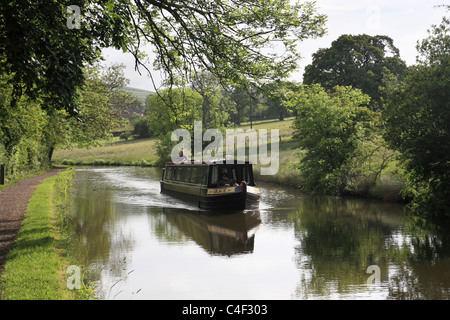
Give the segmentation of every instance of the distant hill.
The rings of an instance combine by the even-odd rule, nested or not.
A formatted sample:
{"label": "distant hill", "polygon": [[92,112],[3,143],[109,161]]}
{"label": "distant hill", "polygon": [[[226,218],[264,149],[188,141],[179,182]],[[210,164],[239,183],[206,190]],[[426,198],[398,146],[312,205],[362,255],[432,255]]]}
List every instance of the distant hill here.
{"label": "distant hill", "polygon": [[154,92],[137,88],[125,87],[124,89],[132,93],[138,98],[142,101],[143,104],[145,104],[145,102],[148,96],[152,94],[154,94]]}

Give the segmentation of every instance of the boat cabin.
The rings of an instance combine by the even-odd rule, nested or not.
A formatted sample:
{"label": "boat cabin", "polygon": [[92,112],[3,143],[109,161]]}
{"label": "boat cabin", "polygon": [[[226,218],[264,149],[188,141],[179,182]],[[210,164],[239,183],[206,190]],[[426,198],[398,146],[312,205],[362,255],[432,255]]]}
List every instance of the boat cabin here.
{"label": "boat cabin", "polygon": [[176,182],[185,184],[189,184],[211,188],[217,188],[220,180],[224,174],[228,175],[229,179],[239,184],[244,180],[248,186],[255,186],[253,175],[252,166],[249,162],[241,162],[235,161],[231,164],[224,163],[222,164],[211,163],[213,164],[205,163],[167,163],[165,169],[163,172],[162,180]]}
{"label": "boat cabin", "polygon": [[[231,161],[209,162],[196,162],[192,161],[185,163],[170,162],[165,165],[161,179],[161,192],[169,194],[183,199],[195,202],[199,208],[227,210],[228,209],[243,209],[247,207],[247,204],[253,208],[255,202],[259,203],[259,190],[255,185],[253,174],[252,164],[248,162],[236,161]],[[229,181],[224,185],[221,181],[224,174],[228,175]]]}

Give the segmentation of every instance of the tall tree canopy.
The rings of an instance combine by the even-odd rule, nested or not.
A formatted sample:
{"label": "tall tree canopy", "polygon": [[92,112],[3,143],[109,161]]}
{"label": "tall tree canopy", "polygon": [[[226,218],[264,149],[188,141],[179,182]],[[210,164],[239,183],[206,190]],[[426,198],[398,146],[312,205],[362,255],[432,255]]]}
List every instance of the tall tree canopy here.
{"label": "tall tree canopy", "polygon": [[375,109],[380,108],[381,104],[381,94],[378,88],[384,85],[383,80],[385,76],[389,73],[399,78],[406,68],[406,63],[399,58],[399,50],[395,47],[391,38],[387,36],[371,36],[363,34],[364,35],[343,35],[333,42],[330,48],[320,49],[314,54],[312,63],[305,68],[304,79],[304,84],[310,84],[319,83],[325,88],[331,90],[335,85],[344,86],[350,86],[363,90],[361,91],[371,97],[371,106]]}
{"label": "tall tree canopy", "polygon": [[402,83],[388,87],[388,91],[386,107],[383,113],[386,121],[386,129],[385,138],[392,148],[399,150],[404,164],[408,172],[409,191],[414,198],[413,204],[437,215],[445,213],[449,216],[450,198],[450,21],[449,17],[444,17],[440,25],[434,25],[429,32],[429,36],[418,44],[417,48],[419,53],[418,65],[411,67]]}
{"label": "tall tree canopy", "polygon": [[[218,0],[214,1],[196,0],[135,0],[133,7],[135,15],[132,21],[135,32],[135,41],[127,44],[128,51],[139,53],[138,45],[144,40],[152,44],[157,54],[156,65],[168,74],[171,82],[176,73],[188,79],[191,74],[205,69],[223,81],[230,80],[236,83],[249,80],[254,82],[286,76],[291,71],[297,67],[298,54],[296,48],[299,40],[323,35],[324,31],[325,16],[316,13],[314,3],[309,1],[294,4],[289,0]],[[277,51],[267,50],[277,45]]]}
{"label": "tall tree canopy", "polygon": [[[125,37],[120,35],[127,34],[125,19],[130,19],[121,8],[116,8],[116,13],[111,15],[111,10],[106,10],[109,2],[104,0],[96,1],[95,5],[86,0],[38,0],[30,2],[26,0],[0,1],[0,73],[12,74],[10,81],[13,87],[12,98],[12,104],[16,103],[24,93],[32,99],[43,98],[42,108],[47,109],[64,109],[72,114],[76,113],[74,99],[77,88],[83,84],[83,66],[87,63],[93,63],[99,56],[101,48],[125,41]],[[70,5],[76,5],[82,9],[83,20],[80,29],[74,28],[69,28],[68,23],[70,16],[67,12]]]}
{"label": "tall tree canopy", "polygon": [[[82,66],[97,59],[103,47],[116,47],[132,53],[136,59],[136,66],[144,65],[145,53],[142,49],[145,44],[151,44],[157,53],[156,66],[166,73],[169,83],[175,83],[178,74],[188,78],[195,70],[206,69],[223,81],[230,80],[235,82],[250,81],[258,82],[265,79],[283,77],[295,68],[298,57],[296,47],[298,40],[323,35],[325,16],[316,13],[313,1],[294,5],[288,0],[218,0],[214,1],[191,0],[38,0],[30,2],[26,0],[0,1],[0,73],[14,74],[10,81],[14,86],[12,104],[24,93],[33,98],[38,97],[44,98],[44,108],[65,109],[71,113],[76,113],[74,102],[76,90],[83,82]],[[74,13],[67,10],[71,5],[80,8],[80,17],[73,17]],[[80,18],[79,27],[69,28],[68,21],[75,18]],[[268,49],[276,44],[278,52],[272,53]]]}

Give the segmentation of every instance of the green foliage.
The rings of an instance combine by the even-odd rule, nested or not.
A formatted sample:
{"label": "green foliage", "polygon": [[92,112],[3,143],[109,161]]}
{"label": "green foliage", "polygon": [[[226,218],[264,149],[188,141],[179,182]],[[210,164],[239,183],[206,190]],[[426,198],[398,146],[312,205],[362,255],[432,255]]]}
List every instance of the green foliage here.
{"label": "green foliage", "polygon": [[[416,58],[420,64],[425,65],[432,65],[439,64],[443,58],[445,61],[450,55],[450,36],[449,32],[450,22],[450,18],[445,16],[444,17],[439,25],[433,25],[431,30],[428,30],[429,37],[423,40],[417,44],[417,49],[420,56]],[[445,6],[449,12],[450,10],[450,5]]]}
{"label": "green foliage", "polygon": [[[212,1],[192,0],[189,4],[163,1],[142,2],[138,0],[130,11],[135,10],[139,19],[133,21],[136,38],[133,43],[127,43],[130,52],[139,52],[138,45],[146,40],[152,44],[157,55],[156,66],[169,75],[168,82],[174,84],[179,76],[188,79],[199,70],[207,70],[217,77],[221,82],[244,83],[252,82],[261,83],[269,79],[281,78],[287,75],[297,67],[298,54],[296,48],[298,41],[323,35],[326,17],[316,13],[315,2],[293,3],[287,0],[240,0],[237,6],[233,1]],[[285,54],[270,53],[265,49],[276,44]]]}
{"label": "green foliage", "polygon": [[278,118],[281,122],[286,117],[291,116],[293,110],[287,107],[287,104],[285,103],[287,92],[291,91],[296,90],[298,85],[294,82],[282,81],[279,81],[267,84],[263,88],[266,97],[265,98],[267,106],[267,116],[270,118]]}
{"label": "green foliage", "polygon": [[76,101],[77,109],[77,118],[70,117],[65,111],[56,111],[49,113],[52,119],[52,126],[48,128],[47,137],[47,141],[52,147],[69,148],[75,145],[86,147],[93,145],[98,145],[101,141],[110,137],[113,130],[122,126],[124,122],[123,111],[135,102],[136,98],[130,93],[123,90],[127,83],[123,75],[124,65],[113,65],[103,69],[99,66],[85,68],[85,82],[83,87],[78,92]]}
{"label": "green foliage", "polygon": [[49,165],[47,154],[48,148],[45,131],[49,124],[50,119],[46,113],[41,109],[39,104],[28,98],[24,98],[17,102],[13,108],[11,105],[11,96],[12,86],[7,84],[4,76],[0,81],[3,85],[0,89],[0,119],[3,119],[0,123],[0,162],[6,165],[6,174],[8,178],[13,178],[24,171],[29,170],[33,171]]}
{"label": "green foliage", "polygon": [[[209,128],[223,129],[226,121],[228,120],[228,114],[226,110],[220,106],[221,96],[221,90],[212,91],[206,87],[203,87],[201,92],[205,96],[205,100],[200,93],[189,88],[182,87],[167,89],[149,97],[147,104],[146,116],[149,128],[159,139],[156,147],[159,160],[157,165],[162,165],[170,159],[172,149],[179,141],[171,141],[172,132],[178,129],[187,129],[191,135],[191,150],[194,150],[193,146],[194,128],[194,121],[200,121],[204,120],[207,122],[206,126],[202,126],[202,133]],[[200,89],[197,82],[197,90],[201,90]]]}
{"label": "green foliage", "polygon": [[134,127],[132,133],[135,137],[140,139],[144,138],[148,138],[152,136],[152,133],[149,128],[147,120],[143,117],[142,118],[138,120],[134,123]]}
{"label": "green foliage", "polygon": [[10,77],[1,74],[0,103],[0,163],[6,164],[6,174],[9,180],[28,171],[34,171],[46,168],[50,165],[54,147],[68,148],[74,145],[87,146],[97,143],[101,139],[109,137],[113,129],[121,125],[121,113],[124,108],[135,99],[130,93],[123,93],[122,89],[126,82],[123,76],[123,68],[113,66],[102,72],[97,68],[86,68],[86,82],[84,87],[78,91],[77,101],[78,119],[72,117],[64,110],[52,110],[44,107],[44,102],[39,99],[34,100],[24,95],[13,104],[13,85],[9,83]]}
{"label": "green foliage", "polygon": [[192,89],[199,93],[203,97],[202,106],[202,123],[203,127],[214,128],[218,128],[230,122],[232,115],[236,113],[235,104],[236,104],[227,93],[221,85],[219,80],[210,73],[208,72],[202,72],[195,76],[191,85]]}
{"label": "green foliage", "polygon": [[410,68],[402,84],[388,86],[386,108],[383,113],[386,124],[385,138],[389,143],[391,147],[400,151],[402,160],[407,172],[407,195],[413,198],[412,207],[436,215],[449,214],[450,200],[450,85],[449,79],[450,71],[449,29],[450,21],[444,17],[442,24],[434,27],[429,33],[429,37],[417,46],[422,57],[419,61],[422,64]]}
{"label": "green foliage", "polygon": [[325,88],[329,90],[336,86],[350,86],[361,89],[363,93],[368,94],[371,98],[371,108],[374,110],[381,109],[381,95],[379,87],[384,85],[384,78],[388,73],[398,78],[406,68],[406,64],[399,57],[399,50],[395,47],[391,38],[386,36],[352,35],[343,35],[333,42],[330,48],[319,49],[313,56],[313,62],[305,68],[304,79],[305,84],[319,83]]}
{"label": "green foliage", "polygon": [[122,97],[120,89],[123,88],[125,83],[118,87],[112,87],[118,84],[111,84],[111,81],[121,81],[117,79],[112,80],[110,72],[106,72],[102,76],[99,69],[86,67],[86,79],[85,84],[78,94],[77,103],[79,108],[78,117],[78,123],[72,123],[73,131],[71,136],[72,142],[79,145],[88,146],[99,140],[110,137],[112,130],[120,126],[122,120],[121,116],[122,104],[127,104],[126,99],[132,99],[130,94],[128,93]]}
{"label": "green foliage", "polygon": [[156,153],[158,157],[158,159],[155,164],[159,167],[164,167],[166,163],[171,161],[171,154],[173,147],[179,142],[175,141],[171,141],[171,132],[170,132],[163,135],[160,135],[156,143]]}
{"label": "green foliage", "polygon": [[182,128],[187,129],[193,132],[194,121],[200,121],[202,118],[202,104],[203,100],[200,94],[188,88],[171,88],[163,90],[157,94],[150,96],[147,101],[146,117],[148,121],[148,125],[151,131],[155,133],[155,135],[162,136],[172,132],[177,129]]}
{"label": "green foliage", "polygon": [[[107,5],[112,1],[108,0],[96,1],[95,6],[88,0],[65,1],[47,0],[39,0],[31,2],[24,0],[16,1],[0,1],[0,41],[2,48],[0,55],[0,74],[12,74],[10,81],[12,86],[11,101],[13,105],[18,102],[23,94],[33,99],[42,98],[44,110],[64,110],[70,114],[76,114],[74,100],[78,89],[84,81],[83,69],[85,64],[90,64],[100,56],[100,48],[123,42],[126,36],[127,20],[131,18],[125,15],[124,4],[120,2],[115,3],[113,8]],[[80,9],[82,15],[81,28],[69,28],[67,20],[71,18],[67,11],[69,5],[77,5]]]}
{"label": "green foliage", "polygon": [[295,132],[294,139],[296,139],[300,148],[298,169],[305,180],[303,188],[310,191],[331,194],[343,194],[349,186],[352,178],[361,167],[366,157],[366,142],[372,135],[377,115],[364,106],[369,103],[370,98],[359,90],[348,87],[335,87],[333,92],[328,93],[319,85],[315,84],[294,92],[290,95],[287,103],[292,107],[296,108],[297,116],[293,125]]}

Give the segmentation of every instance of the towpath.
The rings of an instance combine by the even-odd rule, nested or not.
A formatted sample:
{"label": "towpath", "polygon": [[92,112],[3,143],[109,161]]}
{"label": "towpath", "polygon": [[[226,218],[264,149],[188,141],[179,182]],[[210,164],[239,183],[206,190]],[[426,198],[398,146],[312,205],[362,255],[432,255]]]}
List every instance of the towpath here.
{"label": "towpath", "polygon": [[27,205],[30,198],[37,185],[41,184],[43,180],[56,174],[61,171],[65,170],[65,168],[54,168],[49,171],[34,177],[24,179],[12,186],[0,191],[0,274],[2,271],[3,265],[7,254],[12,247],[15,241],[23,219],[25,215]]}

